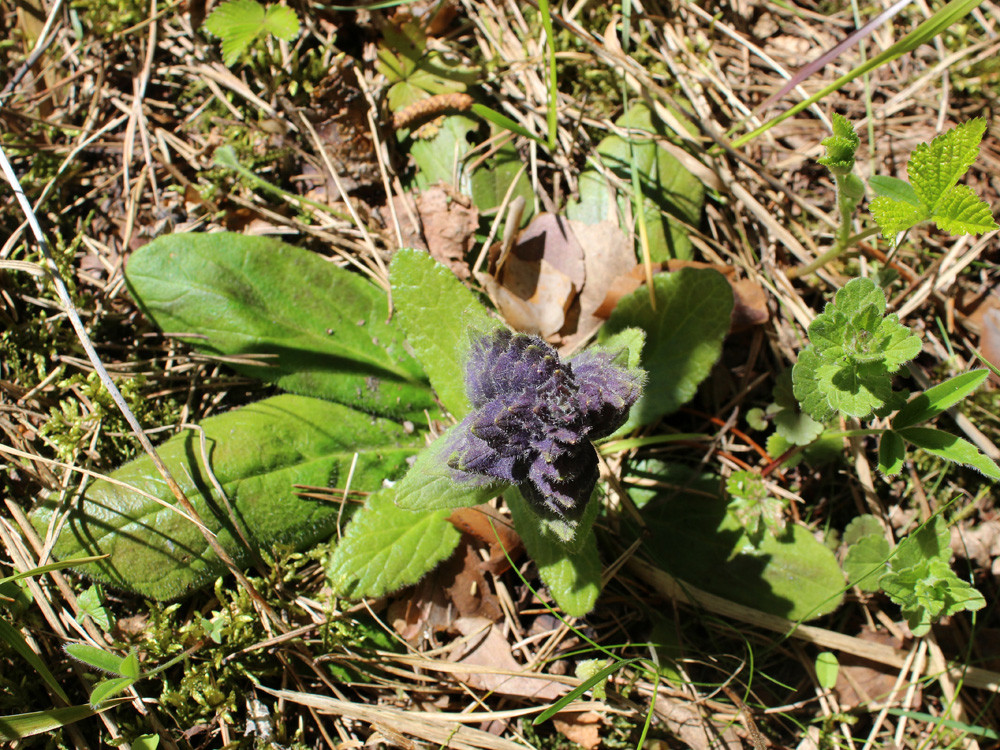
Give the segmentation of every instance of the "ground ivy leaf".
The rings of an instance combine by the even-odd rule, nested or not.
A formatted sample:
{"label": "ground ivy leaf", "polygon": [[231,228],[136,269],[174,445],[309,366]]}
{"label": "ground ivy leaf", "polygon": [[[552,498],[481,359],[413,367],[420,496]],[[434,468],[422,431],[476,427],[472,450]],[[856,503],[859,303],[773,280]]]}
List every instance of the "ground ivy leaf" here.
{"label": "ground ivy leaf", "polygon": [[129,290],[142,309],[163,331],[191,334],[190,345],[200,352],[230,357],[260,355],[262,364],[230,363],[230,367],[241,374],[274,383],[291,392],[328,399],[385,416],[425,423],[424,409],[438,412],[428,382],[418,362],[410,355],[401,328],[388,321],[388,296],[356,273],[349,272],[312,253],[269,238],[227,233],[179,234],[160,237],[133,253],[124,271]]}
{"label": "ground ivy leaf", "polygon": [[576,551],[570,550],[540,524],[529,505],[516,489],[510,489],[504,496],[517,530],[523,541],[528,552],[539,568],[539,573],[556,603],[566,614],[576,617],[582,617],[592,610],[600,593],[602,568],[595,536],[590,530],[580,536],[580,544]]}
{"label": "ground ivy leaf", "polygon": [[940,199],[932,217],[938,228],[953,235],[980,234],[997,229],[997,225],[992,214],[989,204],[979,198],[973,189],[967,185],[954,185]]}
{"label": "ground ivy leaf", "polygon": [[906,453],[904,441],[897,433],[891,430],[887,430],[881,436],[879,442],[879,450],[878,467],[880,472],[888,476],[895,476],[901,471],[904,464]]}
{"label": "ground ivy leaf", "polygon": [[465,387],[465,360],[469,345],[469,327],[484,331],[502,324],[491,318],[472,292],[446,267],[434,260],[425,250],[402,249],[394,256],[390,269],[390,276],[394,305],[409,342],[417,358],[424,367],[441,402],[452,415],[460,419],[468,413],[470,406]]}
{"label": "ground ivy leaf", "polygon": [[974,468],[993,480],[1000,480],[1000,469],[994,461],[983,454],[970,442],[951,434],[938,429],[917,427],[909,427],[897,431],[900,436],[907,441],[928,452],[950,461]]}
{"label": "ground ivy leaf", "polygon": [[643,396],[632,409],[629,420],[620,432],[649,423],[674,411],[693,397],[699,384],[708,374],[721,353],[722,342],[729,328],[732,305],[732,288],[722,275],[711,269],[684,268],[678,271],[654,276],[655,311],[651,308],[648,288],[643,287],[623,297],[600,333],[599,340],[603,343],[617,332],[630,327],[644,329],[647,342],[643,348],[641,366],[650,374]]}
{"label": "ground ivy leaf", "polygon": [[986,121],[982,118],[974,118],[934,138],[930,144],[920,144],[912,151],[907,166],[909,180],[924,206],[933,214],[939,213],[938,203],[948,190],[967,172],[978,156],[979,146],[986,129]]}
{"label": "ground ivy leaf", "polygon": [[[284,394],[202,421],[212,467],[251,543],[266,550],[279,543],[302,549],[328,536],[335,529],[339,510],[336,504],[298,496],[294,484],[327,487],[342,486],[357,456],[350,487],[367,492],[379,489],[384,479],[399,478],[424,439],[418,435],[408,435],[400,425],[328,401]],[[111,557],[80,568],[90,576],[159,600],[175,599],[223,574],[226,569],[211,550],[199,529],[179,513],[127,488],[100,479],[89,486],[80,504],[72,508],[52,550],[58,559],[108,552]],[[159,446],[157,451],[218,541],[240,566],[250,559],[231,521],[223,501],[213,489],[202,460],[198,434],[188,431]],[[175,500],[149,459],[143,456],[112,473],[112,477],[173,505]],[[43,535],[59,504],[48,500],[31,511],[33,522]]]}
{"label": "ground ivy leaf", "polygon": [[399,508],[394,502],[395,490],[384,490],[369,497],[363,509],[355,515],[342,539],[336,545],[328,566],[328,576],[335,595],[350,599],[359,599],[384,595],[416,582],[450,555],[460,540],[460,532],[447,520],[451,510],[441,510],[416,513]]}
{"label": "ground ivy leaf", "polygon": [[793,445],[807,445],[815,440],[824,431],[824,425],[811,417],[802,408],[796,399],[793,390],[792,369],[788,368],[778,376],[772,392],[774,403],[767,409],[767,414],[772,416],[777,434]]}
{"label": "ground ivy leaf", "polygon": [[[408,511],[426,511],[466,507],[483,503],[504,492],[511,485],[483,476],[465,474],[462,482],[456,476],[457,472],[448,466],[448,460],[455,451],[452,441],[458,426],[453,426],[421,453],[406,475],[396,486],[395,501],[397,506]],[[483,479],[482,485],[470,479]]]}
{"label": "ground ivy leaf", "polygon": [[798,361],[793,368],[792,377],[794,395],[799,401],[803,410],[812,418],[821,423],[827,421],[835,415],[835,410],[827,399],[825,391],[821,389],[819,380],[815,375],[823,365],[823,361],[817,353],[815,347],[810,346],[800,352]]}
{"label": "ground ivy leaf", "polygon": [[879,590],[879,579],[887,570],[887,563],[891,550],[888,540],[880,533],[865,536],[851,545],[844,560],[843,568],[850,585],[857,585],[862,591],[874,592]]}
{"label": "ground ivy leaf", "polygon": [[989,374],[988,369],[982,368],[957,375],[931,388],[910,400],[893,418],[892,423],[894,429],[901,429],[930,420],[957,403],[973,392],[985,381]]}
{"label": "ground ivy leaf", "polygon": [[868,181],[869,186],[877,196],[886,197],[898,202],[908,203],[918,207],[922,205],[918,196],[912,186],[904,180],[890,176],[874,175]]}
{"label": "ground ivy leaf", "polygon": [[921,222],[930,219],[930,215],[926,208],[921,205],[916,206],[908,202],[898,201],[886,196],[879,196],[869,201],[869,208],[883,236],[891,247],[895,245],[899,234]]}
{"label": "ground ivy leaf", "polygon": [[845,529],[843,537],[844,544],[852,545],[861,539],[867,536],[875,536],[884,537],[884,530],[882,525],[876,516],[868,514],[855,517]]}

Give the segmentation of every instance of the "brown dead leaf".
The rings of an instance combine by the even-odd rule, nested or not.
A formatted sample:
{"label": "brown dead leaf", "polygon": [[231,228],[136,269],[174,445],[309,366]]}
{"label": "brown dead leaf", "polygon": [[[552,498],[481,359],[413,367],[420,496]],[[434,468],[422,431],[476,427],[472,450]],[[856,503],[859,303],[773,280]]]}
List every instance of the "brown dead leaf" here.
{"label": "brown dead leaf", "polygon": [[500,575],[511,567],[506,557],[516,561],[523,551],[523,543],[511,524],[510,519],[502,515],[490,505],[482,505],[458,509],[449,516],[449,520],[456,528],[487,546],[489,553],[489,559],[481,564],[484,569],[496,575]]}
{"label": "brown dead leaf", "polygon": [[478,226],[478,211],[467,196],[462,195],[443,183],[413,195],[393,196],[393,204],[405,246],[428,250],[432,257],[451,268],[458,278],[467,279],[471,275],[466,257]]}
{"label": "brown dead leaf", "polygon": [[[898,669],[842,652],[839,659],[840,667],[835,687],[840,705],[845,710],[850,710],[871,701],[880,702],[885,700],[891,692],[898,677]],[[863,629],[858,635],[859,639],[890,645],[898,649],[904,645],[898,640],[888,633],[878,633]],[[920,703],[919,686],[914,703]]]}
{"label": "brown dead leaf", "polygon": [[[465,637],[473,636],[465,648],[452,654],[452,661],[472,667],[487,667],[517,673],[525,669],[514,659],[508,640],[503,634],[501,628],[488,619],[477,617],[460,617],[454,621],[454,628]],[[478,689],[524,698],[533,698],[537,700],[553,700],[568,691],[567,686],[541,678],[517,674],[511,675],[474,670],[468,674],[456,675],[459,679]]]}
{"label": "brown dead leaf", "polygon": [[600,745],[601,741],[600,733],[601,723],[601,715],[595,712],[589,711],[580,713],[562,712],[555,714],[552,718],[554,727],[569,740],[581,746],[587,750],[592,750]]}

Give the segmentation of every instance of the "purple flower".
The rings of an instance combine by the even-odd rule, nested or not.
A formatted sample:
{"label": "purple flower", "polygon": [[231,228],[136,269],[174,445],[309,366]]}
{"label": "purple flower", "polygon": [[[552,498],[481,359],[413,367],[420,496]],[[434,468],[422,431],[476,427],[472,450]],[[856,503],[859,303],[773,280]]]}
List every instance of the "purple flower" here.
{"label": "purple flower", "polygon": [[599,477],[598,458],[591,441],[610,435],[627,421],[629,409],[641,395],[644,373],[616,364],[617,354],[600,349],[586,350],[570,361],[562,362],[556,351],[541,338],[500,329],[473,340],[466,367],[466,390],[474,409],[454,431],[448,461],[458,480],[485,484],[497,480],[516,484],[526,498],[540,511],[572,519],[579,518]]}

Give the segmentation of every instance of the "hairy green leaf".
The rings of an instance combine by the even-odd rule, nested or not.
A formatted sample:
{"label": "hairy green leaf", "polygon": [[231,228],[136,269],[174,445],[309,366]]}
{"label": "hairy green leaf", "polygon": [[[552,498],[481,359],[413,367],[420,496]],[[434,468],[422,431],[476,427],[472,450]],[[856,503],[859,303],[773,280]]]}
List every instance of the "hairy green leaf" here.
{"label": "hairy green leaf", "polygon": [[964,439],[938,429],[917,427],[896,430],[903,439],[932,454],[953,462],[972,467],[991,479],[1000,481],[1000,469],[994,461],[983,454],[971,443]]}
{"label": "hairy green leaf", "polygon": [[622,432],[651,422],[674,411],[693,397],[697,388],[721,354],[722,342],[729,328],[732,305],[732,288],[722,275],[711,269],[685,268],[673,273],[654,276],[655,310],[650,305],[649,290],[643,287],[622,298],[608,321],[600,331],[599,340],[603,343],[617,332],[630,327],[640,328],[646,332],[646,344],[643,348],[641,366],[650,374],[642,398],[632,409],[629,420]]}
{"label": "hairy green leaf", "polygon": [[854,166],[856,152],[860,144],[860,140],[851,122],[845,117],[835,112],[832,117],[833,134],[820,142],[826,149],[825,156],[816,160],[837,175],[844,176],[851,172]]}
{"label": "hairy green leaf", "polygon": [[[329,535],[336,527],[339,505],[299,496],[293,486],[343,487],[356,455],[350,489],[373,492],[382,486],[383,479],[401,477],[408,459],[420,448],[423,438],[408,434],[401,426],[331,402],[284,394],[203,421],[210,467],[224,490],[242,531],[252,545],[266,550],[277,544],[304,548]],[[176,508],[173,496],[147,456],[119,468],[111,477],[139,491],[100,479],[89,486],[81,503],[71,508],[54,547],[55,556],[63,558],[88,553],[108,553],[110,557],[82,568],[88,575],[160,600],[177,598],[221,575],[225,570],[199,529]],[[188,431],[161,445],[157,451],[220,544],[241,566],[250,559],[222,497],[214,490],[202,456],[198,434]],[[33,510],[33,521],[42,534],[61,509],[51,500]]]}
{"label": "hairy green leaf", "polygon": [[843,539],[845,544],[850,545],[867,536],[873,536],[884,537],[884,530],[882,524],[876,516],[869,514],[864,514],[854,518],[845,529]]}
{"label": "hairy green leaf", "polygon": [[441,402],[453,416],[460,419],[468,413],[470,406],[465,389],[465,359],[469,344],[470,329],[486,331],[501,324],[490,317],[485,308],[449,269],[436,261],[425,251],[404,248],[394,256],[390,270],[394,306],[414,353],[425,369]]}
{"label": "hairy green leaf", "polygon": [[71,643],[64,646],[65,652],[72,657],[98,670],[118,676],[125,676],[121,669],[123,657],[101,648],[82,643]]}
{"label": "hairy green leaf", "polygon": [[777,434],[793,445],[808,445],[821,435],[825,426],[811,417],[802,408],[794,396],[792,381],[792,369],[786,369],[778,377],[772,392],[774,403],[769,406],[766,412],[773,420]]}
{"label": "hairy green leaf", "polygon": [[939,202],[951,187],[955,186],[975,161],[979,153],[979,146],[986,129],[986,121],[982,118],[974,118],[934,138],[930,144],[920,144],[912,151],[907,166],[907,171],[910,182],[924,206],[935,214],[939,212]]}
{"label": "hairy green leaf", "polygon": [[967,185],[955,185],[942,196],[932,217],[938,228],[957,236],[969,234],[978,235],[998,228],[989,205],[977,196],[973,189]]}
{"label": "hairy green leaf", "polygon": [[95,708],[106,702],[110,698],[126,690],[134,684],[135,680],[130,677],[121,677],[103,680],[95,684],[90,696],[90,705]]}
{"label": "hairy green leaf", "polygon": [[369,497],[363,509],[354,516],[345,534],[335,547],[328,568],[328,577],[335,594],[352,600],[385,595],[416,582],[450,555],[460,540],[460,533],[448,520],[449,510],[426,511],[417,513],[399,508],[394,502],[395,490],[384,490]]}
{"label": "hairy green leaf", "polygon": [[921,222],[932,218],[924,206],[915,206],[907,202],[898,201],[885,196],[879,196],[870,201],[869,208],[880,230],[890,245],[895,245],[899,234]]}
{"label": "hairy green leaf", "polygon": [[[959,578],[951,568],[946,558],[931,557],[922,559],[911,566],[899,568],[894,557],[891,564],[894,569],[880,578],[880,585],[893,601],[899,604],[913,634],[918,637],[929,632],[931,624],[941,617],[949,616],[964,610],[975,611],[983,608],[986,602],[981,593],[968,583]],[[900,546],[907,544],[905,539]]]}
{"label": "hairy green leaf", "polygon": [[595,535],[590,532],[579,534],[580,546],[576,551],[570,550],[548,530],[538,523],[534,512],[518,491],[514,488],[503,494],[511,512],[515,526],[528,552],[537,564],[541,578],[548,588],[551,595],[560,608],[569,616],[582,617],[592,610],[600,593],[602,568]]}
{"label": "hairy green leaf", "polygon": [[[387,322],[388,306],[386,294],[358,275],[347,271],[316,255],[269,238],[226,233],[179,234],[160,237],[133,254],[125,270],[128,287],[142,309],[163,331],[191,336],[190,345],[198,351],[243,359],[229,365],[240,374],[274,383],[291,392],[337,401],[377,414],[425,423],[424,409],[435,411],[435,404],[425,375],[408,350],[400,327]],[[260,364],[246,364],[250,356],[260,357]]]}
{"label": "hairy green leaf", "polygon": [[930,420],[951,407],[976,390],[985,381],[989,374],[988,369],[976,369],[953,377],[931,388],[910,400],[896,415],[892,420],[893,429],[902,429]]}
{"label": "hairy green leaf", "polygon": [[895,476],[902,470],[906,456],[906,451],[903,439],[895,432],[887,429],[881,436],[879,442],[879,449],[878,468],[881,473],[888,476]]}

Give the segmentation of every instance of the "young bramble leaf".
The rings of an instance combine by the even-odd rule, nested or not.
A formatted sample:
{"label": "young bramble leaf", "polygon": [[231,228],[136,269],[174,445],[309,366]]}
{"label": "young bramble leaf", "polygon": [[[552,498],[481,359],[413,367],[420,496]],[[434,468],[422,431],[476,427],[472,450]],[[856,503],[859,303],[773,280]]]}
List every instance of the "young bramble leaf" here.
{"label": "young bramble leaf", "polygon": [[892,421],[893,429],[903,429],[929,420],[951,407],[976,390],[989,375],[988,369],[977,369],[953,377],[931,388],[910,400],[896,415]]}
{"label": "young bramble leaf", "polygon": [[904,180],[889,176],[875,175],[869,179],[868,184],[876,196],[890,198],[895,201],[907,203],[918,207],[922,205],[919,198],[911,185]]}
{"label": "young bramble leaf", "polygon": [[905,460],[906,453],[904,441],[897,433],[891,430],[887,430],[882,435],[879,442],[879,450],[878,467],[880,472],[887,476],[895,476],[901,471]]}
{"label": "young bramble leaf", "polygon": [[416,582],[452,553],[460,538],[460,532],[448,521],[449,509],[416,513],[398,508],[393,501],[395,490],[384,490],[369,497],[364,508],[353,518],[344,536],[336,545],[328,567],[328,577],[336,594],[346,598],[357,599],[383,595]]}
{"label": "young bramble leaf", "polygon": [[266,8],[255,0],[228,0],[217,7],[205,22],[205,28],[213,35],[222,39],[223,58],[225,66],[232,66],[259,38],[271,34],[286,41],[294,39],[299,34],[299,19],[292,8],[276,5],[272,5]]}
{"label": "young bramble leaf", "polygon": [[986,129],[986,121],[982,118],[975,118],[935,137],[930,144],[920,144],[912,151],[907,166],[909,180],[921,202],[931,213],[938,214],[939,202],[946,193],[968,170],[978,157],[980,143]]}
{"label": "young bramble leaf", "polygon": [[836,175],[844,176],[851,172],[854,166],[856,152],[860,143],[860,140],[851,122],[845,117],[835,112],[832,117],[833,135],[826,138],[821,142],[826,149],[826,155],[816,161],[825,166]]}
{"label": "young bramble leaf", "polygon": [[974,468],[993,480],[1000,480],[1000,469],[995,462],[983,454],[970,442],[949,433],[937,429],[917,427],[909,427],[897,431],[902,438],[928,452],[950,461]]}
{"label": "young bramble leaf", "polygon": [[955,185],[942,196],[934,213],[933,220],[938,228],[953,235],[981,234],[998,228],[988,204],[977,196],[973,189],[966,185]]}
{"label": "young bramble leaf", "polygon": [[907,202],[897,201],[886,196],[881,196],[873,199],[869,204],[869,208],[880,230],[890,245],[895,245],[899,234],[921,222],[931,218],[924,206],[916,206]]}

